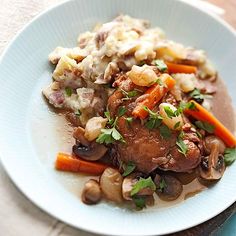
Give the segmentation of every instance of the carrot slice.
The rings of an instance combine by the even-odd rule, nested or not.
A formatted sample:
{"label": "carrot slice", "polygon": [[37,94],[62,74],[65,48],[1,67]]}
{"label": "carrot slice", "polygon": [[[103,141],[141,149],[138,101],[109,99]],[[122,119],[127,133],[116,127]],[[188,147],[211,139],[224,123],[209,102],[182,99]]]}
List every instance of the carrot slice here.
{"label": "carrot slice", "polygon": [[166,74],[162,74],[160,77],[160,79],[164,85],[165,86],[162,86],[158,84],[152,85],[145,93],[145,95],[149,95],[146,99],[139,103],[137,105],[134,109],[132,113],[132,114],[134,117],[138,117],[142,119],[144,119],[147,117],[148,113],[144,108],[145,106],[149,108],[149,109],[153,109],[154,107],[168,91],[174,87],[175,83],[175,81],[170,75]]}
{"label": "carrot slice", "polygon": [[95,175],[99,175],[103,173],[103,172],[108,166],[108,165],[100,163],[91,162],[82,160],[78,158],[74,158],[74,157],[68,154],[62,153],[58,153],[55,165],[55,167],[57,170],[73,172],[78,172]]}
{"label": "carrot slice", "polygon": [[166,66],[167,65],[169,73],[185,73],[189,74],[192,73],[196,73],[197,71],[197,67],[188,65],[177,64],[169,62],[165,62]]}
{"label": "carrot slice", "polygon": [[225,144],[229,147],[235,147],[236,145],[236,139],[230,131],[215,117],[208,111],[202,106],[196,102],[192,100],[189,102],[192,102],[195,106],[195,108],[193,109],[187,109],[186,108],[185,113],[191,116],[200,121],[207,122],[212,125],[214,126],[214,134],[223,140]]}

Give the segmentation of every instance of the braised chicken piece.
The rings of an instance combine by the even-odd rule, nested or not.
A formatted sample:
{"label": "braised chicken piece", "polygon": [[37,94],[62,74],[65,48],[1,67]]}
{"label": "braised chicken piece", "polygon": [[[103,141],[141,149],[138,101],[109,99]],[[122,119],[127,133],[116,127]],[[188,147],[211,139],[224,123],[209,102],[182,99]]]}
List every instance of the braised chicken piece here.
{"label": "braised chicken piece", "polygon": [[[164,170],[170,170],[178,172],[186,172],[196,167],[200,161],[200,150],[196,144],[200,141],[198,138],[192,140],[190,135],[185,135],[184,140],[188,149],[186,156],[179,152],[176,143],[178,133],[174,130],[168,139],[163,138],[160,133],[159,129],[154,129],[150,130],[144,126],[139,119],[134,119],[132,123],[128,124],[125,118],[131,116],[132,111],[136,104],[137,99],[135,98],[128,100],[121,100],[125,97],[121,90],[117,89],[108,100],[108,108],[110,112],[114,117],[119,117],[118,112],[120,107],[124,107],[126,110],[126,114],[118,119],[117,126],[126,143],[118,143],[114,144],[116,153],[118,159],[126,163],[131,162],[135,163],[137,170],[148,174],[158,167]],[[125,88],[127,92],[132,91],[136,88],[138,90],[132,82],[127,77],[126,81],[123,76],[116,84],[120,88]],[[172,102],[177,103],[171,95],[166,97],[166,99],[172,98]],[[192,131],[192,136],[194,135]]]}

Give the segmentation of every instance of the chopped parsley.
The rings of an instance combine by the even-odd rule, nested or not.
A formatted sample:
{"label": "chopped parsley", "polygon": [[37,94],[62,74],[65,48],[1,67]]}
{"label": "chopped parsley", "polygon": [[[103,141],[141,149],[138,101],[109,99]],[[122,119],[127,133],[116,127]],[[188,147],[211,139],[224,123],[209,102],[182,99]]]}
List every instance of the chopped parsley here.
{"label": "chopped parsley", "polygon": [[166,187],[167,187],[167,185],[164,179],[162,178],[159,185],[158,190],[161,192],[163,192]]}
{"label": "chopped parsley", "polygon": [[72,89],[68,87],[66,87],[65,90],[66,95],[70,97],[72,94]]}
{"label": "chopped parsley", "polygon": [[124,100],[128,100],[132,98],[137,96],[138,95],[140,91],[135,89],[135,90],[130,91],[128,92],[122,89],[121,90],[122,92],[125,97],[126,98],[121,99]]}
{"label": "chopped parsley", "polygon": [[177,116],[183,113],[185,109],[189,109],[192,110],[196,109],[196,107],[194,103],[192,102],[187,102],[189,103],[184,102],[180,102],[180,103],[176,111],[174,111],[174,115]]}
{"label": "chopped parsley", "polygon": [[118,141],[125,142],[122,136],[117,130],[114,126],[113,128],[109,129],[103,129],[102,128],[101,133],[96,140],[96,142],[100,143],[100,144],[104,143],[106,144],[115,143],[113,142]]}
{"label": "chopped parsley", "polygon": [[198,131],[196,131],[196,133],[198,137],[198,138],[202,139],[202,134]]}
{"label": "chopped parsley", "polygon": [[146,208],[146,200],[144,196],[134,196],[132,197],[134,204],[135,202],[135,204],[137,208],[137,209],[142,210],[145,206]]}
{"label": "chopped parsley", "polygon": [[164,110],[168,117],[172,119],[172,118],[178,116],[175,114],[177,113],[173,111],[170,106],[164,106]]}
{"label": "chopped parsley", "polygon": [[191,102],[185,103],[186,102],[181,102],[178,107],[175,111],[172,110],[170,106],[164,106],[164,110],[168,117],[172,119],[174,117],[176,117],[183,113],[185,109],[189,109],[191,110],[195,109],[195,104]]}
{"label": "chopped parsley", "polygon": [[187,104],[186,102],[186,106],[185,109],[195,110],[196,108],[195,104],[192,102],[188,102]]}
{"label": "chopped parsley", "polygon": [[111,118],[110,112],[109,111],[105,111],[104,114],[105,116],[108,120],[108,124],[111,125],[113,125],[111,124],[115,121]]}
{"label": "chopped parsley", "polygon": [[122,175],[125,177],[129,175],[130,174],[135,170],[136,166],[133,162],[128,162],[128,163],[123,165],[124,173]]}
{"label": "chopped parsley", "polygon": [[128,92],[128,97],[130,98],[134,97],[138,95],[138,91],[137,90],[133,90]]}
{"label": "chopped parsley", "polygon": [[124,106],[120,106],[122,107],[119,107],[118,111],[118,115],[119,117],[123,116],[126,112],[127,111],[125,107]]}
{"label": "chopped parsley", "polygon": [[180,126],[181,122],[179,121],[174,125],[174,129],[178,129]]}
{"label": "chopped parsley", "polygon": [[163,124],[159,127],[160,133],[163,139],[167,139],[171,137],[171,130],[165,125]]}
{"label": "chopped parsley", "polygon": [[164,72],[168,69],[167,65],[165,64],[163,60],[155,60],[154,62],[157,67],[159,71]]}
{"label": "chopped parsley", "polygon": [[201,93],[199,89],[196,88],[188,95],[193,98],[196,102],[201,103],[204,101],[204,95],[202,94]]}
{"label": "chopped parsley", "polygon": [[[101,129],[101,133],[100,134],[96,140],[97,143],[104,144],[102,143],[109,144],[116,142],[114,141],[119,141],[125,143],[125,141],[122,136],[118,131],[116,128],[116,125],[118,117],[115,117],[117,118],[113,121],[115,122],[111,122],[111,118],[110,121],[110,126],[111,124],[112,128]],[[110,113],[106,113],[109,118],[108,114]]]}
{"label": "chopped parsley", "polygon": [[75,115],[79,117],[79,115],[80,117],[82,113],[79,108],[76,113],[75,111]]}
{"label": "chopped parsley", "polygon": [[178,151],[184,155],[185,157],[186,155],[188,150],[188,146],[186,145],[181,137],[178,137],[176,143],[176,144],[178,147]]}
{"label": "chopped parsley", "polygon": [[203,121],[196,121],[195,124],[197,127],[206,131],[211,134],[212,133],[214,132],[215,127],[211,124],[207,122]]}
{"label": "chopped parsley", "polygon": [[236,159],[236,148],[226,148],[224,154],[224,159],[225,163],[227,166],[232,164]]}
{"label": "chopped parsley", "polygon": [[149,188],[153,190],[154,191],[156,190],[156,186],[151,177],[146,178],[148,179],[142,178],[141,177],[138,181],[138,182],[135,183],[131,191],[131,196],[133,196],[140,192],[141,190],[145,188]]}
{"label": "chopped parsley", "polygon": [[144,106],[144,108],[143,109],[149,113],[149,117],[146,123],[145,122],[145,126],[149,129],[153,129],[157,128],[161,125],[162,121],[163,118],[157,113],[150,110],[148,107]]}
{"label": "chopped parsley", "polygon": [[125,119],[127,123],[127,124],[131,124],[133,120],[133,118],[131,117],[126,117]]}

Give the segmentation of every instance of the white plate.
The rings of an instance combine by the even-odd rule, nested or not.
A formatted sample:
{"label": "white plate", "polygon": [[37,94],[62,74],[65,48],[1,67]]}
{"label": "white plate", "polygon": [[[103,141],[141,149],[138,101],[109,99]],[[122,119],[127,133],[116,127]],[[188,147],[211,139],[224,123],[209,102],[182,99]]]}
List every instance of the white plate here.
{"label": "white plate", "polygon": [[232,165],[226,172],[221,181],[213,187],[182,203],[166,208],[149,208],[141,212],[132,212],[106,203],[102,203],[92,207],[82,204],[76,195],[67,190],[59,183],[58,178],[62,179],[72,185],[78,185],[77,196],[82,177],[78,176],[74,183],[69,175],[65,175],[65,179],[57,175],[53,168],[53,163],[57,151],[66,150],[63,138],[55,128],[60,119],[48,111],[47,105],[42,99],[40,92],[41,88],[50,81],[51,68],[47,60],[48,54],[58,45],[69,47],[75,45],[78,33],[91,29],[95,23],[108,21],[121,12],[137,17],[149,19],[153,26],[159,26],[163,28],[171,39],[206,50],[228,87],[235,105],[236,104],[235,85],[236,72],[235,68],[236,48],[236,37],[234,31],[222,21],[195,8],[182,1],[164,0],[128,0],[81,0],[79,1],[68,1],[49,10],[40,15],[22,30],[8,47],[2,58],[0,68],[0,79],[1,83],[0,102],[1,113],[0,120],[0,150],[2,163],[12,179],[19,188],[30,200],[50,214],[67,223],[76,227],[96,233],[116,235],[149,235],[170,233],[191,227],[209,219],[223,211],[236,200],[236,164]]}

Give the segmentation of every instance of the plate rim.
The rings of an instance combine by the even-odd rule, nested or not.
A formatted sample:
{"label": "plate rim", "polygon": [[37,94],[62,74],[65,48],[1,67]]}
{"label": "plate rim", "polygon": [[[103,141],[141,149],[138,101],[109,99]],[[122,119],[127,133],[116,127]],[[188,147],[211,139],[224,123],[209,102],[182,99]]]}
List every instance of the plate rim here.
{"label": "plate rim", "polygon": [[[42,210],[46,213],[52,217],[65,223],[77,229],[96,234],[105,235],[121,235],[114,232],[110,232],[99,230],[93,230],[93,228],[89,228],[85,226],[81,225],[79,226],[67,220],[60,216],[56,215],[52,212],[39,201],[34,199],[33,195],[28,194],[25,188],[23,183],[16,178],[11,170],[11,167],[7,163],[6,158],[4,158],[3,152],[0,148],[0,160],[3,167],[9,177],[11,181],[14,185],[26,198],[28,200],[41,210]],[[57,8],[77,0],[65,0],[61,2],[51,6],[42,11],[31,19],[28,23],[25,24],[7,44],[1,54],[0,59],[0,65],[5,57],[8,51],[11,47],[17,40],[20,35],[23,34],[26,29],[45,14],[47,14]],[[236,29],[224,20],[215,14],[211,12],[206,11],[192,4],[187,0],[175,0],[176,2],[180,2],[189,6],[209,16],[224,27],[233,34],[236,39]],[[185,230],[203,223],[213,218],[217,215],[221,213],[229,207],[236,201],[236,196],[234,201],[230,202],[223,207],[223,210],[217,211],[219,212],[208,217],[204,217],[204,219],[195,223],[190,226],[182,227],[178,227],[181,228],[176,230],[174,229],[160,235],[164,235],[174,233]],[[132,232],[127,235],[137,235],[137,233],[133,234]],[[153,234],[144,234],[147,235],[155,235]],[[144,235],[143,233],[138,235]]]}

